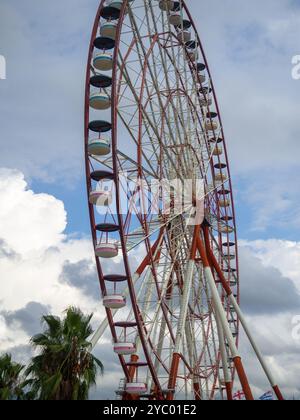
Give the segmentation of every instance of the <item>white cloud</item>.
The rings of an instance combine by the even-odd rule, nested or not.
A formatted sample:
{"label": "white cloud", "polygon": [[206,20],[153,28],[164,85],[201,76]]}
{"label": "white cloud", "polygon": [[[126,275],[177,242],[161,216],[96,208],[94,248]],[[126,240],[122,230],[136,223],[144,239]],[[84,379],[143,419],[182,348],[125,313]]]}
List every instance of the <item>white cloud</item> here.
{"label": "white cloud", "polygon": [[300,243],[298,242],[275,239],[270,239],[268,240],[241,241],[241,245],[249,248],[252,254],[260,259],[263,265],[267,267],[275,267],[280,271],[282,275],[293,280],[299,291],[300,289]]}
{"label": "white cloud", "polygon": [[64,230],[66,226],[66,214],[63,203],[48,194],[34,194],[34,192],[28,189],[24,177],[20,172],[11,170],[0,169],[0,194],[2,198],[0,213],[1,224],[0,227],[0,238],[5,241],[7,245],[17,253],[25,256],[31,253],[44,252],[47,248],[56,246],[63,242],[64,238]]}
{"label": "white cloud", "polygon": [[[83,259],[93,262],[93,254],[91,240],[69,238],[63,233],[66,226],[66,215],[63,203],[52,196],[45,194],[37,194],[29,190],[22,174],[19,171],[0,169],[0,199],[1,203],[0,218],[1,222],[0,229],[1,248],[0,259],[1,293],[1,313],[20,311],[31,302],[36,302],[47,307],[54,313],[59,313],[70,305],[80,305],[84,311],[95,312],[98,320],[102,310],[99,300],[99,295],[87,297],[81,290],[59,280],[65,261],[76,263]],[[17,340],[13,339],[14,334],[10,335],[11,345],[18,345],[25,344],[28,338],[22,329],[19,322],[14,324]],[[0,342],[6,336],[1,334]],[[97,281],[96,276],[89,281]]]}

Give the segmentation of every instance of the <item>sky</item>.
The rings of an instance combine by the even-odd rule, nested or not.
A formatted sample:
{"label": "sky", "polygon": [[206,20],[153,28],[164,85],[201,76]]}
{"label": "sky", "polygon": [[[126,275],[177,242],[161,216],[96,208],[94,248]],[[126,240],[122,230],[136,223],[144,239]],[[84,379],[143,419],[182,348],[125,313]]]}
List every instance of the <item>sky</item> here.
{"label": "sky", "polygon": [[[94,326],[98,325],[103,317],[93,258],[85,189],[83,143],[83,123],[84,83],[88,43],[99,0],[62,0],[58,2],[43,2],[36,0],[0,0],[0,55],[6,59],[6,80],[0,80],[0,273],[1,282],[0,303],[0,352],[11,351],[19,361],[26,361],[31,354],[27,339],[40,330],[39,317],[46,312],[60,314],[68,305],[77,304],[85,311],[94,313]],[[219,100],[230,160],[240,242],[241,296],[242,307],[265,355],[286,395],[300,397],[300,341],[293,337],[293,318],[300,314],[300,216],[299,125],[300,81],[292,79],[292,57],[300,54],[300,4],[293,0],[240,1],[236,0],[187,0],[205,49]],[[106,366],[106,373],[93,392],[94,398],[112,398],[120,378],[120,369],[116,359],[112,358],[110,338],[107,334],[102,345],[97,347],[96,352]],[[240,346],[256,396],[268,390],[268,385],[243,335]]]}

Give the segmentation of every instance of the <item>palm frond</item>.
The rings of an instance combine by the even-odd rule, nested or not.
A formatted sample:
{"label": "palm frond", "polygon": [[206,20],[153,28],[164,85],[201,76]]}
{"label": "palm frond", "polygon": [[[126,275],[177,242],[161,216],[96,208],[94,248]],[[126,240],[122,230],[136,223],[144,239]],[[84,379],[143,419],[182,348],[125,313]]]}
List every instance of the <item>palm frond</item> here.
{"label": "palm frond", "polygon": [[90,387],[96,384],[98,371],[102,374],[104,369],[102,363],[90,353],[90,345],[89,338],[93,331],[91,324],[92,314],[86,315],[78,308],[74,307],[70,307],[65,310],[63,319],[49,315],[43,317],[43,323],[45,328],[43,333],[35,335],[30,342],[40,351],[39,355],[34,357],[26,370],[26,374],[30,377],[31,382],[27,382],[27,386],[29,387],[33,394],[35,393],[38,399],[46,399],[77,400],[87,399]]}

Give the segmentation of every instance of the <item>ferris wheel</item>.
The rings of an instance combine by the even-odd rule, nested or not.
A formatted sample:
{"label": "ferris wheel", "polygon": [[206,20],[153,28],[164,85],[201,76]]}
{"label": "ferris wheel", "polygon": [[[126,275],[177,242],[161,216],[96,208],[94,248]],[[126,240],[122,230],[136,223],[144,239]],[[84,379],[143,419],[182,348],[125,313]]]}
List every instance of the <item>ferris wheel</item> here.
{"label": "ferris wheel", "polygon": [[[209,68],[196,28],[185,1],[161,0],[102,1],[97,13],[90,43],[86,83],[85,116],[85,144],[86,172],[90,217],[99,279],[106,317],[93,339],[94,345],[108,328],[112,338],[112,349],[120,363],[120,386],[117,394],[123,399],[178,400],[232,399],[233,380],[238,379],[248,400],[253,397],[238,349],[239,327],[241,323],[278,398],[282,396],[254,341],[239,307],[239,278],[237,237],[230,171],[221,117]],[[190,199],[181,207],[180,202],[188,189]],[[203,188],[196,188],[200,180]]]}

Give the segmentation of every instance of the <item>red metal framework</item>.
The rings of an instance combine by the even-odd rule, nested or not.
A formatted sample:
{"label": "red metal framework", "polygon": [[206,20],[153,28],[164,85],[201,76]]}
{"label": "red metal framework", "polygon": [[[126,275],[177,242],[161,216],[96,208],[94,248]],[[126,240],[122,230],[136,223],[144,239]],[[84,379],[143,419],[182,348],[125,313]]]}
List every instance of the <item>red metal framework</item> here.
{"label": "red metal framework", "polygon": [[[232,386],[236,370],[247,399],[253,398],[238,351],[239,321],[245,322],[238,306],[239,296],[239,283],[237,237],[231,179],[222,122],[210,71],[196,27],[184,1],[162,0],[106,1],[102,0],[95,19],[89,50],[86,84],[85,109],[85,140],[86,174],[92,235],[95,247],[97,270],[107,316],[96,335],[98,341],[108,325],[114,342],[114,350],[119,358],[125,380],[120,393],[124,399],[146,398],[159,400],[179,398],[196,399],[232,398]],[[205,198],[193,195],[190,205],[177,211],[173,197],[168,203],[169,212],[165,211],[163,196],[157,192],[155,206],[149,202],[149,190],[153,189],[153,179],[161,185],[166,179],[173,182],[191,180],[193,186],[200,178],[204,183]],[[189,223],[194,204],[204,199],[205,215],[194,227]]]}

